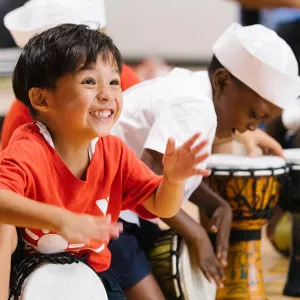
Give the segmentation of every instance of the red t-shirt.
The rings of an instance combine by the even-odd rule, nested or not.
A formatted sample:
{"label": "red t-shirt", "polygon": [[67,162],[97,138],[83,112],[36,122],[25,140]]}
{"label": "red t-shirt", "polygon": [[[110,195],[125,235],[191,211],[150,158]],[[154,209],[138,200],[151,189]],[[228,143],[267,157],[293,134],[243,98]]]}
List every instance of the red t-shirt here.
{"label": "red t-shirt", "polygon": [[[15,129],[22,125],[33,121],[28,108],[24,104],[17,100],[15,100],[12,105],[10,109],[7,113],[5,117],[2,129],[1,138],[1,148],[3,149],[7,146],[10,139]],[[122,68],[121,77],[121,84],[122,92],[134,85],[140,82],[140,80],[133,70],[127,65],[123,64]]]}
{"label": "red t-shirt", "polygon": [[[133,210],[143,218],[151,218],[155,217],[140,204],[150,197],[161,181],[161,176],[156,175],[142,162],[136,156],[122,141],[113,136],[107,136],[99,139],[96,145],[94,155],[87,170],[86,180],[81,180],[73,175],[56,152],[45,140],[35,123],[30,123],[22,126],[15,131],[8,146],[0,154],[0,189],[7,189],[34,200],[62,207],[77,213],[85,213],[100,216],[111,214],[113,223],[117,221],[121,210]],[[44,230],[34,230],[26,228],[22,230],[22,235],[25,242],[35,250],[44,253],[52,253],[64,251],[76,252],[78,256],[87,251],[89,264],[98,272],[106,270],[110,264],[110,252],[103,241],[93,241],[89,244],[68,244],[66,240],[57,233]]]}

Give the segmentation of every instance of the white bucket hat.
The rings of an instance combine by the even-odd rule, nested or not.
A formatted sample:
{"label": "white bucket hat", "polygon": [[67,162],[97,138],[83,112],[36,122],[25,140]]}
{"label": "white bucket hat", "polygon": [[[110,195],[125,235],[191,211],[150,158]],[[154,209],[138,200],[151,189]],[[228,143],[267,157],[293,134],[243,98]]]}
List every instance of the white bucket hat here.
{"label": "white bucket hat", "polygon": [[102,28],[106,27],[106,18],[104,0],[54,0],[30,0],[22,6],[8,13],[4,18],[4,24],[13,37],[17,45],[21,48],[23,48],[30,38],[35,34],[57,25],[65,23],[82,24],[86,24],[93,28]]}
{"label": "white bucket hat", "polygon": [[283,109],[287,108],[300,94],[300,79],[298,76],[298,64],[294,54],[288,44],[273,31],[261,25],[254,25],[244,27],[235,23],[228,28],[216,42],[213,47],[213,53],[222,65],[233,75],[258,94],[263,98],[277,106]]}

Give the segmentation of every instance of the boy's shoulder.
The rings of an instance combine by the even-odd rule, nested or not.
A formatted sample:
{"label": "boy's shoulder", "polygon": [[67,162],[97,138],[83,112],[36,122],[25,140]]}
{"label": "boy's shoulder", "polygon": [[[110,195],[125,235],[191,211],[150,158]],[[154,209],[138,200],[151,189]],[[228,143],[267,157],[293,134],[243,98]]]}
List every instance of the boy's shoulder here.
{"label": "boy's shoulder", "polygon": [[15,157],[21,160],[25,158],[31,159],[32,158],[37,159],[42,156],[46,153],[47,144],[40,133],[38,128],[34,122],[25,124],[16,129],[13,134],[7,146],[1,153],[1,158],[6,157]]}

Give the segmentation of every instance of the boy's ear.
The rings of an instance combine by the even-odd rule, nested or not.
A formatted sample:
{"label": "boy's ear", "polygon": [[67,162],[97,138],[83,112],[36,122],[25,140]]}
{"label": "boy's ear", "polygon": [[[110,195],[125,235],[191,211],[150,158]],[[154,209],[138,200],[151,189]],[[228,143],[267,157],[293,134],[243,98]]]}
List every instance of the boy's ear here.
{"label": "boy's ear", "polygon": [[218,94],[218,93],[222,93],[226,88],[228,83],[228,81],[230,78],[229,72],[226,69],[222,68],[218,68],[213,75],[213,80],[212,82],[214,91]]}
{"label": "boy's ear", "polygon": [[30,89],[28,94],[32,107],[37,111],[45,112],[49,110],[49,103],[48,103],[45,90],[40,88],[34,87]]}

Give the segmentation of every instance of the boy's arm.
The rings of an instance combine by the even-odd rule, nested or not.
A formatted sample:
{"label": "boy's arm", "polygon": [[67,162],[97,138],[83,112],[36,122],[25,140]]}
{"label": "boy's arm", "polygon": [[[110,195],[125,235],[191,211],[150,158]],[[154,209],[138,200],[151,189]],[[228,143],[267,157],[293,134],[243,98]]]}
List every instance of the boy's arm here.
{"label": "boy's arm", "polygon": [[[206,233],[201,225],[193,220],[193,219],[181,209],[173,218],[163,218],[162,220],[168,225],[182,235],[192,248],[194,249],[197,256],[197,261],[199,266],[204,272],[207,278],[215,280],[219,287],[222,285],[221,283],[223,272],[215,256],[210,242]],[[162,162],[163,154],[150,149],[145,149],[141,158],[144,163],[157,174],[163,174],[163,167]],[[224,236],[224,239],[219,239],[219,249],[227,249],[228,245],[228,236],[224,232],[225,228],[221,227],[217,234]],[[230,207],[223,201],[217,203],[221,206],[216,205],[212,205],[207,210],[212,213],[214,209],[218,211],[224,207],[220,204],[225,204],[225,207],[229,207],[228,217],[230,220],[231,212]],[[226,266],[227,262],[226,257],[228,253],[224,251],[220,258],[222,266]]]}
{"label": "boy's arm", "polygon": [[2,189],[0,192],[0,219],[1,223],[9,224],[14,225],[18,227],[26,227],[34,229],[47,229],[53,231],[58,231],[61,223],[63,219],[69,217],[67,211],[55,206],[42,203],[26,198],[15,193],[11,191]]}
{"label": "boy's arm", "polygon": [[17,246],[17,235],[15,227],[8,225],[4,224],[0,224],[0,281],[0,300],[8,300],[9,286],[11,266],[11,257]]}
{"label": "boy's arm", "polygon": [[211,172],[208,170],[197,169],[197,166],[208,158],[209,154],[205,153],[200,155],[201,151],[205,149],[208,142],[207,139],[197,144],[196,142],[200,136],[199,132],[189,139],[179,148],[175,148],[175,142],[172,138],[168,140],[165,153],[162,160],[163,168],[163,179],[156,191],[150,198],[143,202],[144,207],[153,214],[162,217],[168,218],[173,216],[177,213],[181,206],[184,198],[185,180],[196,175],[208,176]]}
{"label": "boy's arm", "polygon": [[90,239],[103,240],[108,240],[110,236],[117,237],[120,229],[118,224],[114,225],[111,225],[111,216],[101,217],[97,217],[85,214],[77,214],[62,208],[32,200],[19,195],[11,191],[3,189],[0,189],[0,223],[4,223],[14,225],[20,227],[26,227],[34,229],[46,229],[58,232],[67,239],[71,243],[85,242],[88,243]]}
{"label": "boy's arm", "polygon": [[[227,264],[227,256],[228,246],[232,216],[232,210],[228,203],[224,201],[221,197],[210,189],[206,184],[202,182],[190,197],[190,200],[201,209],[205,211],[206,215],[211,217],[210,230],[217,233],[217,255],[224,266]],[[163,170],[162,159],[163,155],[153,150],[145,149],[141,158],[145,164],[157,174],[162,174]],[[170,221],[172,222],[172,226],[176,225],[176,228],[182,228],[183,232],[187,233],[185,237],[193,236],[193,229],[189,227],[184,223],[182,218],[177,218],[177,214],[173,219],[166,219],[165,222],[170,226]]]}

